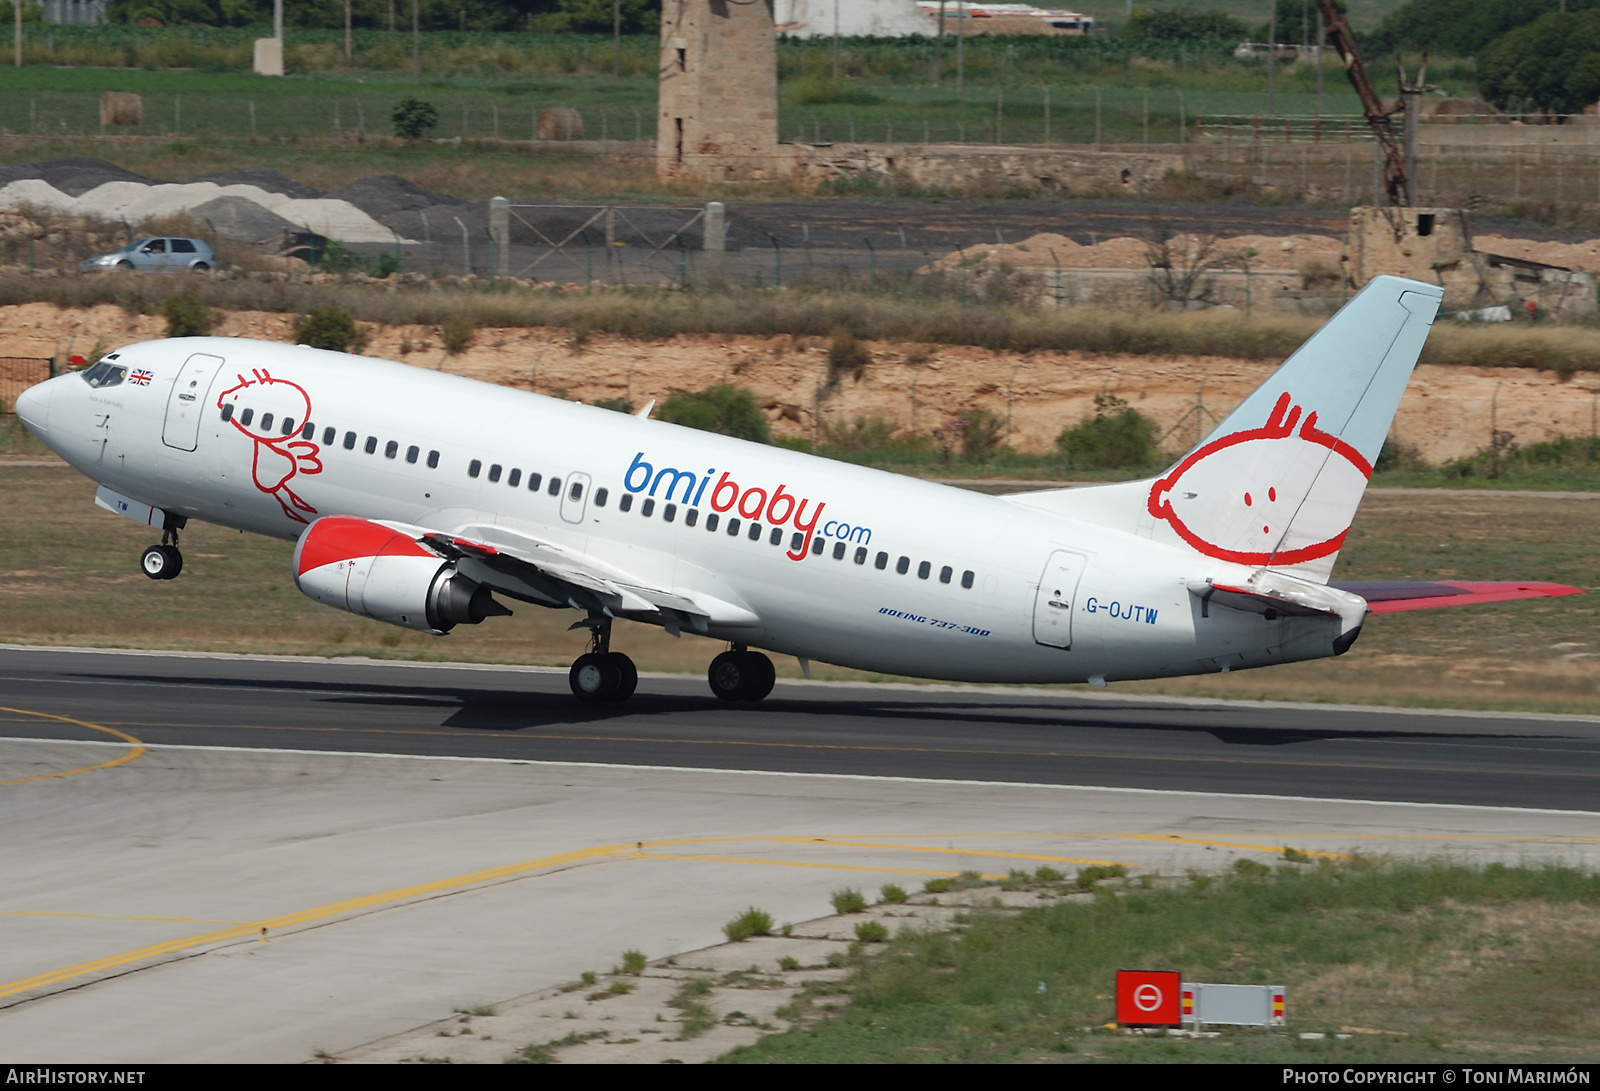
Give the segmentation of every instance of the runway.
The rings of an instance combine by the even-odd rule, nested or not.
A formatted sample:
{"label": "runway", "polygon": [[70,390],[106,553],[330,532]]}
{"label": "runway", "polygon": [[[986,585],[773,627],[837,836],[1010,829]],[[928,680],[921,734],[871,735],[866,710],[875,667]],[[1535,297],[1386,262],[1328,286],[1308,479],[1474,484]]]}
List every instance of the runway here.
{"label": "runway", "polygon": [[954,874],[1116,863],[1157,875],[1223,871],[1241,857],[1283,866],[1286,845],[1317,859],[1353,853],[1600,865],[1600,720],[1171,701],[1041,690],[783,683],[759,708],[722,706],[697,678],[647,677],[629,706],[586,710],[569,696],[564,672],[394,663],[0,649],[0,928],[0,1055],[14,1061],[302,1061],[355,1046],[609,967],[630,947],[657,958],[717,943],[721,924],[752,904],[795,923],[827,914],[829,892]]}
{"label": "runway", "polygon": [[[638,766],[779,771],[1582,810],[1600,809],[1600,719],[1129,698],[1060,690],[782,683],[760,706],[734,707],[714,699],[701,678],[649,676],[626,706],[584,707],[571,698],[564,671],[352,661],[93,653],[0,649],[0,704],[94,722],[131,733],[147,743],[381,753]],[[55,738],[84,737],[69,725],[44,728],[38,718],[0,712],[0,734]]]}

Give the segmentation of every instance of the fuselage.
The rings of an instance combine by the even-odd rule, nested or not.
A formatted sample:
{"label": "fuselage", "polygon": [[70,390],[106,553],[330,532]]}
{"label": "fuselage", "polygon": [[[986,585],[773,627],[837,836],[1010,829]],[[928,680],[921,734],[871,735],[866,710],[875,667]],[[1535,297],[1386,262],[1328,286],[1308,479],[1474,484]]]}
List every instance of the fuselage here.
{"label": "fuselage", "polygon": [[321,515],[348,515],[438,530],[488,526],[554,546],[653,587],[734,603],[741,617],[712,623],[709,636],[866,670],[963,681],[1073,682],[1205,673],[1335,654],[1339,618],[1278,617],[1207,607],[1190,588],[1209,580],[1242,580],[1249,570],[1095,522],[973,492],[400,364],[292,346],[217,337],[138,343],[113,355],[128,377],[94,388],[79,375],[64,375],[30,391],[17,409],[38,436],[74,467],[115,493],[183,517],[293,540]]}

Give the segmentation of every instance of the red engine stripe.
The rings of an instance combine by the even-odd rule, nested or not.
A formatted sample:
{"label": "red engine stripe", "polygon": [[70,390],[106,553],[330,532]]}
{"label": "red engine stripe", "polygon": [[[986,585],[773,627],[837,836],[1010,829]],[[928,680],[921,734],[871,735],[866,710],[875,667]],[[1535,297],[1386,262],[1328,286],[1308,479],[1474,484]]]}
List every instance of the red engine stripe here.
{"label": "red engine stripe", "polygon": [[306,531],[299,550],[297,574],[302,574],[323,566],[357,558],[379,555],[437,557],[410,536],[386,526],[368,520],[344,516],[330,516],[319,519]]}

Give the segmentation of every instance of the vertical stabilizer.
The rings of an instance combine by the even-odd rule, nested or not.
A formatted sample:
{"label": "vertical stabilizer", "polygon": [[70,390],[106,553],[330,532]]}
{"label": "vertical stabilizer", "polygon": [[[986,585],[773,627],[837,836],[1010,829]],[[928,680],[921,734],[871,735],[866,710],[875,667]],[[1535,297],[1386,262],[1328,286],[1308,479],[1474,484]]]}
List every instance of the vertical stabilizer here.
{"label": "vertical stabilizer", "polygon": [[1443,296],[1440,287],[1389,276],[1373,279],[1224,420],[1206,440],[1155,481],[1018,497],[1018,501],[1181,544],[1211,558],[1287,570],[1303,578],[1326,582]]}

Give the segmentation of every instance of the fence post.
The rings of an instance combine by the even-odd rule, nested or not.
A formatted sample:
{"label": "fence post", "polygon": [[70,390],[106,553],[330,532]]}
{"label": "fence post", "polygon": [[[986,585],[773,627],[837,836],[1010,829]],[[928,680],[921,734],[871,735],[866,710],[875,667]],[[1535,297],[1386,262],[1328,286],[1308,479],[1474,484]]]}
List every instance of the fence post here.
{"label": "fence post", "polygon": [[711,201],[706,204],[703,219],[702,248],[706,255],[705,273],[708,283],[720,287],[725,277],[726,222],[726,208],[723,202]]}
{"label": "fence post", "polygon": [[489,228],[495,249],[494,262],[494,274],[499,277],[505,277],[509,275],[510,258],[509,254],[510,236],[509,213],[509,200],[498,195],[489,201]]}

